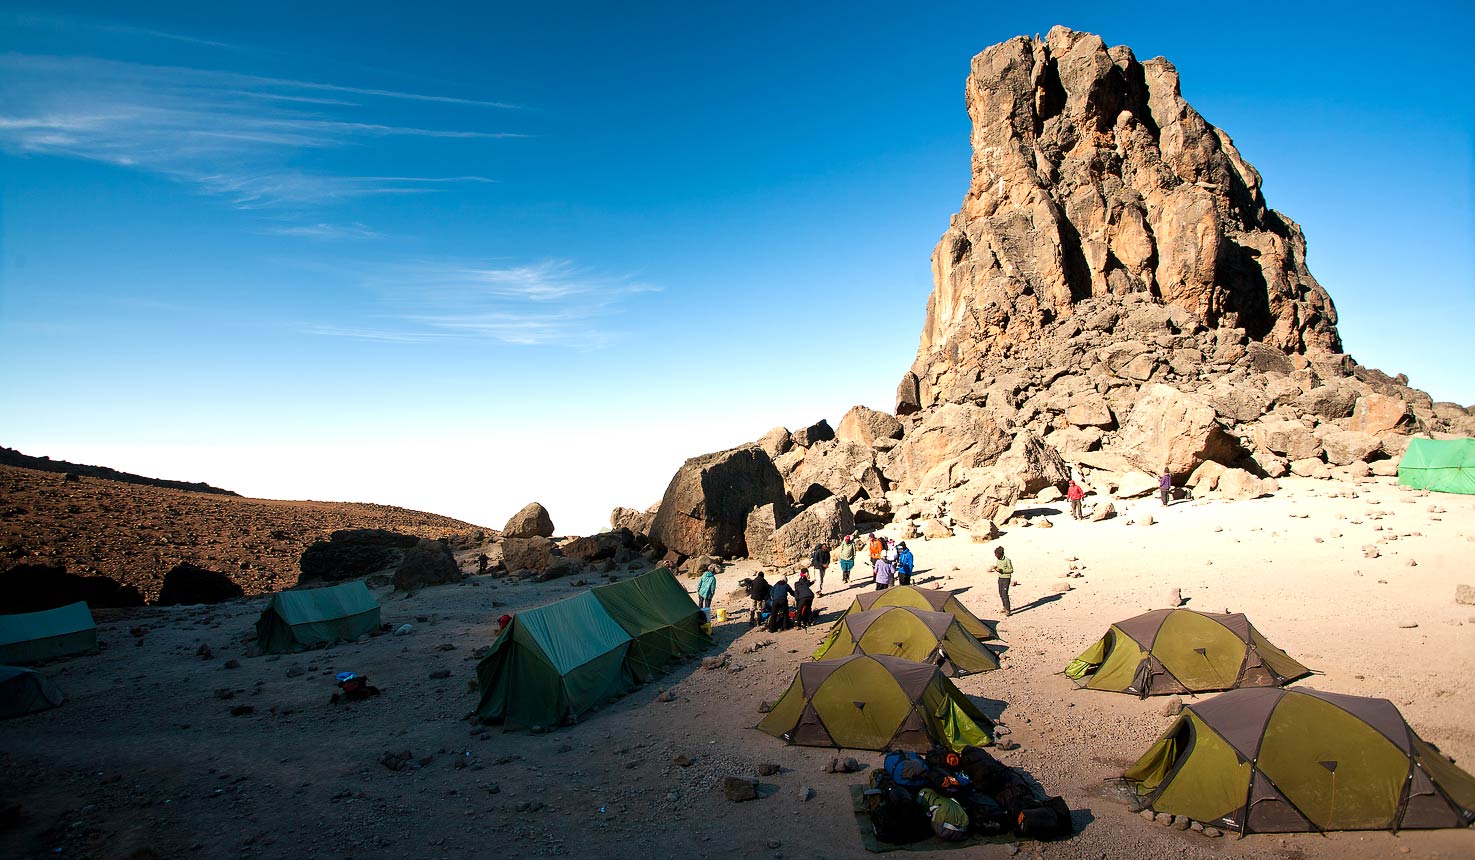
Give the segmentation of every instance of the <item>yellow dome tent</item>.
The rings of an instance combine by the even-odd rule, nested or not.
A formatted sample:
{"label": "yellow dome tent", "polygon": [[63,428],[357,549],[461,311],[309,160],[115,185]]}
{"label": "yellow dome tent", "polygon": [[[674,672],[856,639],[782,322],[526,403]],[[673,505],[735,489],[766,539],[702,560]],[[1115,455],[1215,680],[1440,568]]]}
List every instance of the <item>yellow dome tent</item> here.
{"label": "yellow dome tent", "polygon": [[812,658],[818,660],[858,653],[895,656],[910,660],[935,664],[951,675],[988,671],[1000,668],[997,656],[965,630],[954,615],[944,612],[931,612],[908,606],[881,606],[867,611],[849,612],[836,623]]}

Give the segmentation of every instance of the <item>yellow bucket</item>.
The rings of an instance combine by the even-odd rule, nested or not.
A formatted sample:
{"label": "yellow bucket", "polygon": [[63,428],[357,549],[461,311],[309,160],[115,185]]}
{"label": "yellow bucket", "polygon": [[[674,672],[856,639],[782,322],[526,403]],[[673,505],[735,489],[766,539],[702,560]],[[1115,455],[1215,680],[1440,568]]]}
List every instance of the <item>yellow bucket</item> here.
{"label": "yellow bucket", "polygon": [[727,610],[724,608],[720,608],[716,610],[716,619],[718,623],[725,623],[727,620]]}

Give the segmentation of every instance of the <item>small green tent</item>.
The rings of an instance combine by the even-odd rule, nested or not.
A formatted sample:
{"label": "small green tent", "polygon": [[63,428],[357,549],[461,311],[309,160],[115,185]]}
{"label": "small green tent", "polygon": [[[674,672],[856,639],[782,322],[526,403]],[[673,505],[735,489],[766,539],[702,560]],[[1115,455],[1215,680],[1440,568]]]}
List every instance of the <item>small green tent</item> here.
{"label": "small green tent", "polygon": [[958,751],[965,745],[984,746],[992,743],[993,723],[972,704],[935,665],[888,656],[853,655],[837,659],[802,663],[790,687],[756,728],[795,745],[879,750],[896,749],[929,750],[936,742]]}
{"label": "small green tent", "polygon": [[990,650],[965,630],[955,616],[946,612],[931,612],[908,606],[883,606],[863,612],[850,611],[838,621],[812,657],[816,660],[856,653],[889,655],[937,665],[951,675],[995,670],[1000,667],[998,659]]}
{"label": "small green tent", "polygon": [[1240,613],[1207,613],[1181,608],[1155,610],[1113,624],[1105,635],[1065,668],[1064,674],[1086,688],[1146,696],[1215,691],[1252,686],[1279,686],[1309,673],[1308,669],[1271,643]]}
{"label": "small green tent", "polygon": [[585,592],[539,608],[516,613],[476,669],[482,697],[475,714],[482,720],[525,726],[554,727],[587,711],[602,700],[628,690],[635,680],[625,661],[633,639],[592,592]]}
{"label": "small green tent", "polygon": [[1148,810],[1181,816],[1243,833],[1463,827],[1475,822],[1475,779],[1414,733],[1392,702],[1308,689],[1246,688],[1187,705],[1174,723],[1124,775]]}
{"label": "small green tent", "polygon": [[85,601],[39,612],[0,615],[0,664],[30,664],[60,657],[98,651],[98,644],[95,624]]}
{"label": "small green tent", "polygon": [[17,717],[57,707],[63,703],[64,698],[60,690],[41,674],[29,669],[0,665],[0,718]]}
{"label": "small green tent", "polygon": [[320,643],[329,644],[338,641],[349,641],[378,628],[381,622],[380,606],[361,580],[330,587],[284,591],[274,595],[256,624],[258,643],[263,652],[295,652]]}
{"label": "small green tent", "polygon": [[1398,485],[1403,486],[1452,493],[1475,494],[1475,438],[1446,439],[1414,438],[1410,439],[1408,447],[1398,465]]}
{"label": "small green tent", "polygon": [[636,577],[594,588],[592,592],[599,602],[632,639],[626,658],[626,665],[635,679],[645,681],[655,676],[671,660],[701,652],[712,644],[711,638],[702,629],[705,617],[690,596],[667,568],[661,567]]}

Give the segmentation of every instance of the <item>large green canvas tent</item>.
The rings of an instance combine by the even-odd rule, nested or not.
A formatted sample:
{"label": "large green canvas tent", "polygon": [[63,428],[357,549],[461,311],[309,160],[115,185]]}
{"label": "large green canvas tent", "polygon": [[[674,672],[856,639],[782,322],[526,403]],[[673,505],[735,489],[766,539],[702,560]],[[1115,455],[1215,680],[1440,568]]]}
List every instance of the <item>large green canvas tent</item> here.
{"label": "large green canvas tent", "polygon": [[693,600],[668,569],[662,567],[636,577],[594,588],[592,592],[599,602],[632,639],[626,658],[626,665],[635,679],[645,681],[656,675],[671,660],[700,652],[711,645],[711,638],[702,629],[706,619]]}
{"label": "large green canvas tent", "polygon": [[482,720],[525,726],[553,727],[588,710],[601,701],[630,689],[635,679],[625,661],[633,639],[592,592],[585,592],[539,608],[516,613],[476,669],[482,697],[475,714]]}
{"label": "large green canvas tent", "polygon": [[1156,610],[1113,624],[1106,634],[1065,668],[1065,674],[1085,688],[1147,696],[1203,692],[1255,686],[1279,686],[1309,673],[1308,669],[1268,641],[1241,613],[1217,614],[1185,609]]}
{"label": "large green canvas tent", "polygon": [[1394,705],[1386,700],[1299,689],[1257,688],[1236,690],[1186,706],[1175,722],[1124,775],[1147,809],[1185,817],[1242,833],[1461,827],[1475,822],[1475,780],[1413,732]]}
{"label": "large green canvas tent", "polygon": [[0,615],[0,664],[31,664],[65,656],[98,651],[98,644],[95,624],[85,601],[38,612]]}
{"label": "large green canvas tent", "polygon": [[16,717],[58,707],[65,699],[59,689],[41,674],[29,669],[0,665],[0,718]]}
{"label": "large green canvas tent", "polygon": [[960,751],[964,745],[984,746],[992,743],[993,725],[935,665],[886,656],[853,655],[836,659],[801,664],[789,688],[757,726],[759,730],[797,745],[877,750],[898,749],[929,750],[935,742]]}
{"label": "large green canvas tent", "polygon": [[952,592],[941,589],[928,589],[910,585],[904,585],[860,594],[854,599],[846,613],[866,611],[885,606],[908,606],[923,610],[948,613],[956,617],[963,629],[980,641],[998,638],[996,629],[964,607]]}
{"label": "large green canvas tent", "polygon": [[896,656],[915,661],[935,664],[949,674],[962,674],[999,669],[998,657],[964,629],[955,617],[949,613],[925,611],[908,606],[883,606],[863,612],[849,612],[836,623],[813,656],[816,661],[855,653]]}
{"label": "large green canvas tent", "polygon": [[331,587],[285,591],[274,595],[256,624],[258,643],[263,652],[286,652],[301,651],[310,646],[352,640],[379,627],[381,622],[380,606],[362,581],[354,581]]}
{"label": "large green canvas tent", "polygon": [[1437,439],[1412,438],[1398,466],[1398,485],[1403,486],[1452,493],[1475,494],[1475,439],[1469,438],[1435,440]]}

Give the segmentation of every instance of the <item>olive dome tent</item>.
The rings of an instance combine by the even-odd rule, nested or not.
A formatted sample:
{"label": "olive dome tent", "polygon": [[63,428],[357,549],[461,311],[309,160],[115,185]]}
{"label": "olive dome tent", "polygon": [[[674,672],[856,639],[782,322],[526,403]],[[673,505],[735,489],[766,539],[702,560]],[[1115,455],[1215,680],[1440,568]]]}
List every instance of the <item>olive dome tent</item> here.
{"label": "olive dome tent", "polygon": [[274,595],[256,624],[258,645],[263,652],[274,653],[301,651],[313,645],[352,640],[379,627],[381,622],[381,607],[361,580],[330,587],[287,590]]}
{"label": "olive dome tent", "polygon": [[37,612],[0,615],[0,664],[31,664],[70,655],[96,652],[98,648],[96,626],[86,602],[77,602],[68,605]]}
{"label": "olive dome tent", "polygon": [[937,743],[959,751],[965,745],[982,746],[992,743],[993,724],[934,665],[887,656],[853,655],[836,659],[801,664],[789,688],[757,726],[759,730],[797,745],[876,750],[901,749],[927,750]]}
{"label": "olive dome tent", "polygon": [[1245,833],[1464,827],[1475,821],[1475,780],[1413,732],[1395,706],[1387,700],[1329,693],[1306,688],[1278,689],[1240,689],[1186,705],[1178,719],[1124,775],[1146,808]]}
{"label": "olive dome tent", "polygon": [[42,675],[34,670],[8,666],[0,666],[0,718],[17,717],[57,707],[63,703],[64,697],[58,688]]}
{"label": "olive dome tent", "polygon": [[1216,691],[1241,687],[1279,686],[1310,673],[1308,669],[1268,641],[1241,613],[1217,614],[1185,609],[1167,609],[1151,611],[1113,624],[1104,636],[1066,667],[1065,674],[1083,687],[1146,696]]}
{"label": "olive dome tent", "polygon": [[919,609],[938,612],[946,612],[956,617],[964,630],[980,641],[998,638],[996,629],[964,607],[952,592],[941,589],[928,589],[910,585],[904,585],[860,594],[854,600],[846,612],[863,611],[886,606],[909,606]]}
{"label": "olive dome tent", "polygon": [[963,628],[954,615],[944,612],[931,612],[908,606],[881,606],[866,611],[846,613],[834,626],[813,656],[816,661],[857,653],[896,656],[915,661],[936,664],[949,674],[963,674],[999,669],[998,657]]}
{"label": "olive dome tent", "polygon": [[1431,439],[1414,437],[1410,439],[1408,447],[1398,465],[1398,485],[1402,486],[1451,493],[1475,494],[1475,438]]}

